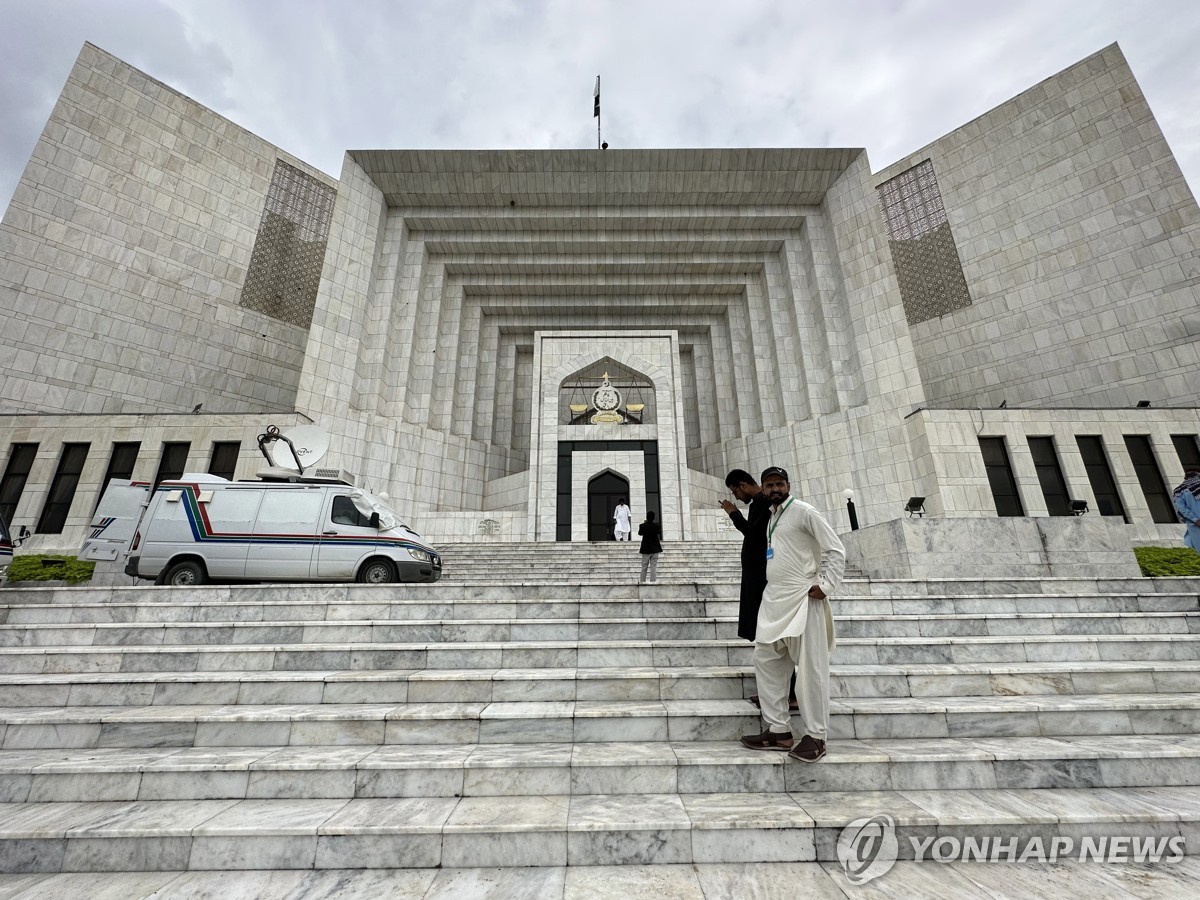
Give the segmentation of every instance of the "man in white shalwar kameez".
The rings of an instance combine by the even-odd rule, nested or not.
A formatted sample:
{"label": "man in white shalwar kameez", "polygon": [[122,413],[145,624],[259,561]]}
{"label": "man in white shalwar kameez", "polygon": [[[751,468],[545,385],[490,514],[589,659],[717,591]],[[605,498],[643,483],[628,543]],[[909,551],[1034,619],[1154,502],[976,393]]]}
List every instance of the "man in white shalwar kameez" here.
{"label": "man in white shalwar kameez", "polygon": [[[744,736],[741,743],[754,749],[788,750],[790,756],[804,762],[815,762],[825,757],[828,726],[829,694],[829,659],[836,640],[829,599],[841,585],[845,567],[845,548],[831,527],[814,507],[790,495],[788,473],[779,466],[764,470],[760,485],[775,509],[768,524],[767,583],[760,608],[755,639],[754,661],[762,715],[767,727],[764,733]],[[793,670],[797,674],[796,692],[804,733],[794,747],[788,705],[789,684]]]}

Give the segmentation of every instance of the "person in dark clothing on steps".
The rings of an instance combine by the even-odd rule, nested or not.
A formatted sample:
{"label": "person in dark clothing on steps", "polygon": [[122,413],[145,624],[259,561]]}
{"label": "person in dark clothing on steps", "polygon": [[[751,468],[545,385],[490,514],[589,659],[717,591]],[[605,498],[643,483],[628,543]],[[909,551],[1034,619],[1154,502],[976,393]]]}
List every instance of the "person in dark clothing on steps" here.
{"label": "person in dark clothing on steps", "polygon": [[[721,500],[721,506],[743,537],[741,552],[742,575],[740,589],[738,636],[753,643],[762,596],[767,582],[766,571],[767,528],[772,512],[770,501],[749,473],[740,469],[733,469],[724,481],[737,502],[749,504],[745,517],[728,499]],[[793,673],[789,697],[789,707],[798,708]],[[751,702],[758,707],[758,694],[751,697]]]}
{"label": "person in dark clothing on steps", "polygon": [[[655,521],[656,515],[654,511],[647,511],[647,520],[639,525],[638,532],[641,537],[640,552],[642,560],[640,583],[656,582],[658,559],[662,552],[661,538],[662,534],[661,525]],[[649,577],[646,576],[649,569]]]}

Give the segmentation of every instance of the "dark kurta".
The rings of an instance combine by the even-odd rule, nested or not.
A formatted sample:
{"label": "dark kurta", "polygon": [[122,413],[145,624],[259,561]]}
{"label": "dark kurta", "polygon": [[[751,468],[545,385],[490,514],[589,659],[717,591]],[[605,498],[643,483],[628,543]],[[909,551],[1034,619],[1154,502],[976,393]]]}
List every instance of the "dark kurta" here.
{"label": "dark kurta", "polygon": [[755,638],[758,614],[764,588],[767,582],[766,569],[767,528],[771,515],[771,505],[764,492],[759,494],[750,501],[747,517],[737,510],[729,514],[733,524],[743,535],[741,554],[742,575],[740,593],[738,636],[752,642]]}

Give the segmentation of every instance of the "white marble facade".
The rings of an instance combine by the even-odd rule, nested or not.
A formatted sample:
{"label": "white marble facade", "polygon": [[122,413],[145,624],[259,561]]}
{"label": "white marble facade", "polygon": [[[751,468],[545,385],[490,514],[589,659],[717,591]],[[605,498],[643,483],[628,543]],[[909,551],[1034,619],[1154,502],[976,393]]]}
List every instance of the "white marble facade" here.
{"label": "white marble facade", "polygon": [[[1108,47],[875,174],[863,149],[348,151],[336,181],[96,47],[85,45],[0,227],[0,466],[19,444],[37,444],[35,462],[16,498],[12,524],[36,525],[67,441],[91,444],[64,530],[35,537],[34,548],[75,550],[86,528],[114,441],[142,441],[135,476],[154,477],[163,441],[189,441],[189,468],[206,468],[213,441],[241,440],[239,478],[254,472],[254,436],[266,425],[316,421],[333,435],[331,459],[391,497],[404,516],[433,540],[547,541],[560,537],[557,464],[562,441],[654,442],[667,538],[732,537],[716,506],[728,468],[788,467],[796,490],[847,530],[843,490],[853,489],[860,521],[871,526],[897,519],[907,496],[925,495],[930,516],[986,518],[997,515],[977,439],[1004,437],[1027,517],[1048,515],[1027,438],[1053,437],[1071,497],[1094,500],[1076,437],[1101,435],[1127,512],[1130,541],[1175,540],[1175,529],[1153,522],[1124,438],[1147,436],[1166,485],[1183,474],[1176,438],[1200,434],[1195,397],[1200,213],[1117,46]],[[290,324],[243,305],[243,291],[274,169],[283,162],[336,194],[311,324]],[[899,281],[878,188],[922,163],[931,163],[970,302],[932,318],[914,316]],[[605,358],[653,384],[653,424],[564,426],[558,406],[563,382]],[[580,540],[587,479],[609,468],[629,479],[636,518],[646,511],[642,452],[620,448],[572,454],[570,539]]]}

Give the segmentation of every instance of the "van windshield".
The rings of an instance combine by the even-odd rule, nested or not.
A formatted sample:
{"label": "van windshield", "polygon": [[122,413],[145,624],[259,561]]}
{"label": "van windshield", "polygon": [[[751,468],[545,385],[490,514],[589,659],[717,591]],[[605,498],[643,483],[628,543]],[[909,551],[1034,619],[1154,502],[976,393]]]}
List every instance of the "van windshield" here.
{"label": "van windshield", "polygon": [[398,515],[380,498],[363,490],[355,490],[350,493],[350,497],[356,507],[363,515],[368,517],[373,513],[378,513],[380,528],[384,529],[401,528],[416,536],[417,533],[400,521]]}
{"label": "van windshield", "polygon": [[3,517],[0,517],[0,543],[9,544],[11,540],[9,531]]}

